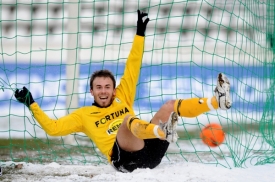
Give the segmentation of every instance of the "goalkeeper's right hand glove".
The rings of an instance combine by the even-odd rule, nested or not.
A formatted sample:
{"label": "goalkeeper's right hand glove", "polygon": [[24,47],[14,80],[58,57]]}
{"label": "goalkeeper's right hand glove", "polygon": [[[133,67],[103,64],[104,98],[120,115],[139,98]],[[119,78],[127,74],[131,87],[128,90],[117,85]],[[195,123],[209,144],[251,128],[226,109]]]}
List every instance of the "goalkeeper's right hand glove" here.
{"label": "goalkeeper's right hand glove", "polygon": [[19,102],[24,104],[28,107],[33,103],[35,102],[30,91],[25,87],[23,87],[23,89],[19,91],[19,89],[16,89],[15,93],[15,97]]}

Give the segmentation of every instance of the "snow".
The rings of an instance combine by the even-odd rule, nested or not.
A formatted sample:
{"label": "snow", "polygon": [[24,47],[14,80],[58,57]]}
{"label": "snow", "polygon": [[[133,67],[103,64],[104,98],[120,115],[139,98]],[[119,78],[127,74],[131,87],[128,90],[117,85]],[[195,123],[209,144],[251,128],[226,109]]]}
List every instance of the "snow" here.
{"label": "snow", "polygon": [[[191,162],[182,162],[162,162],[159,166],[154,169],[138,169],[130,173],[122,173],[117,171],[110,165],[101,165],[97,166],[87,165],[61,165],[55,162],[47,164],[19,163],[9,162],[1,163],[3,175],[0,177],[0,181],[7,181],[22,182],[26,181],[30,182],[34,181],[47,182],[59,181],[68,182],[80,182],[93,181],[102,182],[100,181],[109,182],[154,182],[182,182],[186,181],[191,182],[203,181],[212,182],[239,182],[247,181],[254,182],[258,181],[265,182],[273,181],[275,178],[275,164],[268,164],[260,166],[251,166],[247,168],[233,168],[231,169],[220,166]],[[22,168],[15,168],[14,165],[23,164]]]}

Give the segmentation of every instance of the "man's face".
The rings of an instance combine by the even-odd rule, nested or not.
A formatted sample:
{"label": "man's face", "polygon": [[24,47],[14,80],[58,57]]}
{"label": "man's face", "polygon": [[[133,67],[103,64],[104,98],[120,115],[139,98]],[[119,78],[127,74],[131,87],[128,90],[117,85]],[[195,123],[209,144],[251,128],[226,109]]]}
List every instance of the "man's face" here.
{"label": "man's face", "polygon": [[106,107],[110,105],[112,101],[114,96],[115,96],[115,91],[111,78],[107,77],[96,77],[93,82],[93,89],[90,90],[91,93],[94,98],[95,102],[100,106],[102,107]]}

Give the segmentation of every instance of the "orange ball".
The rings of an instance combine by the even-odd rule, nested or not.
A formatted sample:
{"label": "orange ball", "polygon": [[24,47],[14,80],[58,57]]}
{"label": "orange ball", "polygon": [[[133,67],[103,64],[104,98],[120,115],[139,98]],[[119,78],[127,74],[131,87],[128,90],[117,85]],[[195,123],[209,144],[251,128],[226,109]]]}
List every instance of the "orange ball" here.
{"label": "orange ball", "polygon": [[216,123],[213,123],[209,124],[202,129],[200,136],[204,144],[208,145],[210,147],[215,147],[219,146],[223,142],[225,138],[225,134],[221,126],[222,125],[220,125]]}

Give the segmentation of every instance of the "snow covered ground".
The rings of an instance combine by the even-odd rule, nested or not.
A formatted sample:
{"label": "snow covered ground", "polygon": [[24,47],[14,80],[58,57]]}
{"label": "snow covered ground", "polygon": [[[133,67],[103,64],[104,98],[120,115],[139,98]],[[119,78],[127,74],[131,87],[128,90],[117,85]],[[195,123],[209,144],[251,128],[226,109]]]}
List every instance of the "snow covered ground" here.
{"label": "snow covered ground", "polygon": [[[267,182],[274,181],[275,177],[275,164],[270,164],[259,166],[253,166],[246,168],[234,168],[230,169],[220,166],[190,162],[162,162],[156,169],[138,169],[130,173],[124,173],[118,172],[110,165],[90,166],[92,165],[60,165],[56,163],[43,164],[19,163],[5,162],[7,163],[1,163],[3,175],[0,177],[0,181],[7,181],[22,182],[26,181],[31,182],[35,181],[46,182],[60,181],[65,182],[84,182],[88,181],[107,182],[169,182],[205,182],[242,182],[246,181],[253,182]],[[21,166],[17,164],[24,164]]]}

